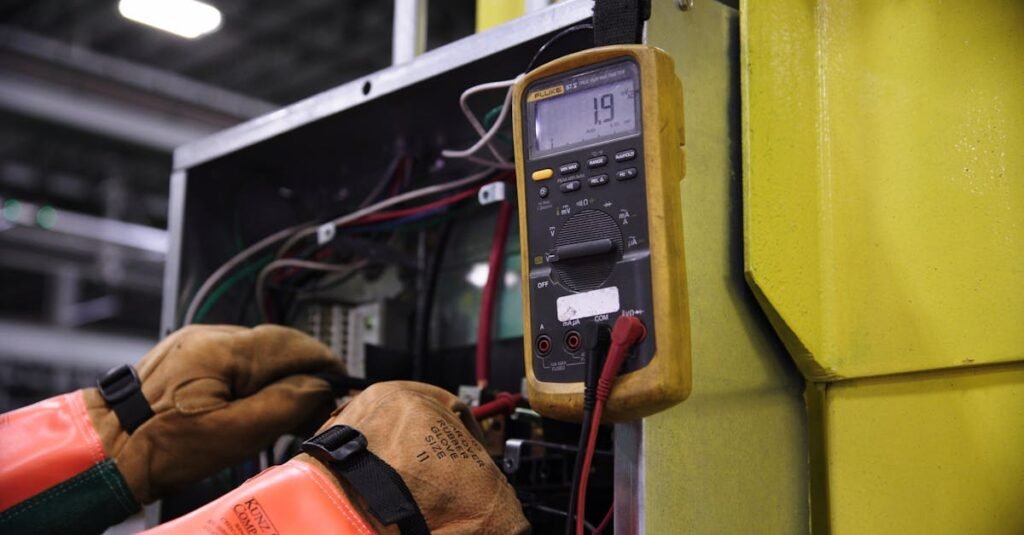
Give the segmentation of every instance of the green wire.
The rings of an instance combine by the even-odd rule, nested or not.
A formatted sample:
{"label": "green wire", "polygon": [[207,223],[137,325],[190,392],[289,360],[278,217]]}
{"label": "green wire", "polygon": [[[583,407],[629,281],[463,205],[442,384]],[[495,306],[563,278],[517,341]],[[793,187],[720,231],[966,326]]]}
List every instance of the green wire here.
{"label": "green wire", "polygon": [[[197,312],[193,320],[194,324],[201,323],[207,314],[232,287],[241,281],[257,272],[273,260],[273,255],[265,255],[238,271],[213,290]],[[447,212],[439,216],[427,219],[427,220],[395,228],[391,232],[414,232],[435,226],[462,213],[472,210],[476,205],[467,203],[464,207]]]}
{"label": "green wire", "polygon": [[[497,106],[493,108],[483,116],[483,129],[490,129],[490,125],[495,124],[495,121],[502,112],[502,106]],[[512,139],[504,132],[498,132],[498,137],[501,137],[504,142],[512,143]]]}
{"label": "green wire", "polygon": [[273,255],[265,255],[238,271],[230,277],[226,279],[223,283],[211,292],[209,296],[197,312],[193,320],[193,324],[201,323],[207,314],[226,292],[232,288],[235,284],[257,272],[272,260]]}

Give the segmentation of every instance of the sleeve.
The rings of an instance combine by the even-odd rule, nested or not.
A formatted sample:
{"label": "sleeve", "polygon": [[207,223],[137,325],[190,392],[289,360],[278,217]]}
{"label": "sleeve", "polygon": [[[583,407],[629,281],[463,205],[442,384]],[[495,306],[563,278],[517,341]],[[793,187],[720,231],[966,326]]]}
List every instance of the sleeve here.
{"label": "sleeve", "polygon": [[358,508],[335,482],[310,464],[296,460],[292,460],[282,465],[269,468],[223,496],[188,514],[144,532],[144,535],[219,535],[228,534],[301,535],[316,533],[344,535],[374,535],[378,533],[377,527],[361,515]]}
{"label": "sleeve", "polygon": [[100,533],[138,511],[140,507],[112,459],[107,458],[100,439],[87,413],[82,390],[41,401],[30,406],[0,415],[0,533]]}

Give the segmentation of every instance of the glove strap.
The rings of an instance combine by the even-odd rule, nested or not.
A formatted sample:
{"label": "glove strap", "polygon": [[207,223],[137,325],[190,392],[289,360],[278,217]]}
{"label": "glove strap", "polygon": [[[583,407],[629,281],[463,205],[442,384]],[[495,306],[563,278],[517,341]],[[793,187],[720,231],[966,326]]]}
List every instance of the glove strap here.
{"label": "glove strap", "polygon": [[141,383],[134,368],[129,365],[123,365],[112,369],[97,381],[97,387],[101,396],[114,411],[124,431],[130,434],[155,414],[141,391]]}
{"label": "glove strap", "polygon": [[411,493],[398,472],[385,462],[367,449],[367,440],[361,432],[348,426],[337,425],[302,443],[302,450],[329,468],[339,479],[343,479],[353,486],[366,502],[371,513],[384,525],[397,524],[403,535],[429,535],[427,524]]}

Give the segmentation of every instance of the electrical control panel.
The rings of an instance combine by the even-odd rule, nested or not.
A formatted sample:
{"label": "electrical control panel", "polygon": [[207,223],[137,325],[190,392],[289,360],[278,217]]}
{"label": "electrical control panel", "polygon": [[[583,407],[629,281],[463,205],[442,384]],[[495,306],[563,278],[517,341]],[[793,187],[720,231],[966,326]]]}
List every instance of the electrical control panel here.
{"label": "electrical control panel", "polygon": [[523,260],[524,342],[530,404],[544,415],[565,420],[581,417],[586,344],[583,323],[596,322],[611,325],[620,314],[638,317],[647,329],[646,336],[632,349],[608,402],[606,421],[639,418],[683,400],[690,390],[690,343],[679,182],[685,173],[682,90],[670,57],[659,49],[636,44],[593,49],[569,55],[532,71],[518,83],[512,96]]}

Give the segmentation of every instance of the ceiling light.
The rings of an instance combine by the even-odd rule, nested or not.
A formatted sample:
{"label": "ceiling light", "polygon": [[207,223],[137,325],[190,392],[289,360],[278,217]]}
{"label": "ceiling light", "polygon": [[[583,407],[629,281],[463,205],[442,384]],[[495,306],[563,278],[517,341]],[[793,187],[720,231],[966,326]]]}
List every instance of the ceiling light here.
{"label": "ceiling light", "polygon": [[120,14],[125,18],[163,30],[186,38],[193,39],[217,30],[220,26],[222,21],[221,12],[216,8],[208,4],[195,0],[120,0],[118,7]]}

